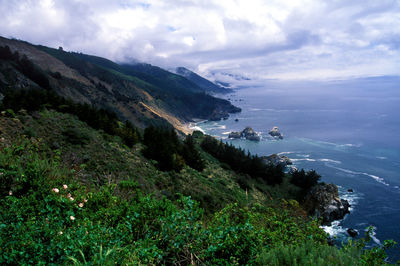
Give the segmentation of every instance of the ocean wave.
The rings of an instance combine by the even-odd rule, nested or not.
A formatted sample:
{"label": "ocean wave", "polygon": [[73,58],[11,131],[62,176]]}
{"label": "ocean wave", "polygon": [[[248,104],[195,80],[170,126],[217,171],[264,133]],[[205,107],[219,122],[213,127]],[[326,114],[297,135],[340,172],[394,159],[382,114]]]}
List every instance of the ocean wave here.
{"label": "ocean wave", "polygon": [[344,148],[353,147],[358,148],[362,146],[362,144],[354,144],[350,143],[344,144],[340,144],[326,141],[314,140],[306,138],[298,138],[302,141],[316,146],[333,146],[336,148],[342,149]]}
{"label": "ocean wave", "polygon": [[293,151],[288,151],[290,152],[284,152],[276,153],[279,155],[292,154],[297,153]]}
{"label": "ocean wave", "polygon": [[302,159],[289,159],[294,162],[299,161],[305,161],[316,162],[316,160],[315,159],[306,158]]}
{"label": "ocean wave", "polygon": [[207,130],[221,130],[226,129],[226,125],[214,125],[212,126],[205,129]]}
{"label": "ocean wave", "polygon": [[387,159],[387,157],[381,156],[379,156],[375,157],[378,159],[385,160]]}
{"label": "ocean wave", "polygon": [[224,135],[228,135],[232,132],[231,131],[227,131],[220,134]]}
{"label": "ocean wave", "polygon": [[327,163],[326,166],[336,169],[349,174],[356,175],[363,175],[368,176],[372,178],[379,183],[383,184],[384,185],[389,186],[389,184],[385,182],[383,178],[379,177],[378,176],[363,172],[358,172],[347,169],[346,169],[331,165]]}
{"label": "ocean wave", "polygon": [[353,211],[358,204],[358,201],[362,198],[362,194],[355,192],[348,192],[348,191],[341,188],[340,191],[340,197],[343,199],[348,201],[350,205],[350,209],[349,207],[350,212]]}
{"label": "ocean wave", "polygon": [[201,127],[197,126],[189,126],[189,128],[195,131],[200,131],[205,134],[205,132]]}
{"label": "ocean wave", "polygon": [[339,164],[341,164],[341,161],[334,160],[325,158],[321,159],[318,159],[318,161],[325,162],[329,162]]}
{"label": "ocean wave", "polygon": [[[371,235],[370,235],[372,240],[376,243],[376,244],[381,245],[381,241],[376,237],[376,233],[377,227],[373,226],[373,229]],[[368,229],[364,230],[367,231],[367,230]]]}
{"label": "ocean wave", "polygon": [[346,232],[347,228],[342,227],[340,221],[341,220],[336,220],[331,223],[331,225],[327,226],[320,226],[325,232],[331,236],[346,235]]}

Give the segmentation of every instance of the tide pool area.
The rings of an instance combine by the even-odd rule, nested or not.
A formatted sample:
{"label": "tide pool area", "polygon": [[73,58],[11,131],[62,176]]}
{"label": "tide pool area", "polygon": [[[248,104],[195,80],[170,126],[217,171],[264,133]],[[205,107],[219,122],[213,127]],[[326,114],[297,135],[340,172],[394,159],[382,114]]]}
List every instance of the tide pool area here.
{"label": "tide pool area", "polygon": [[[393,239],[400,244],[400,227],[397,223],[400,219],[400,143],[400,133],[400,95],[399,80],[395,79],[383,82],[379,79],[323,83],[319,82],[288,83],[272,82],[262,87],[240,89],[224,97],[242,109],[241,113],[231,115],[229,119],[216,122],[200,122],[195,125],[206,133],[261,156],[275,153],[288,156],[296,168],[313,169],[323,176],[321,181],[338,185],[340,196],[351,203],[351,213],[342,220],[335,222],[324,230],[337,238],[337,242],[346,241],[349,237],[346,230],[352,228],[358,231],[359,236],[363,236],[367,226],[374,226],[374,245],[380,245],[384,239]],[[260,142],[241,139],[228,139],[228,134],[232,131],[241,131],[249,125],[262,137]],[[283,140],[273,139],[268,133],[274,126],[278,127],[284,136]],[[400,260],[400,245],[396,245],[389,253],[391,261]]]}

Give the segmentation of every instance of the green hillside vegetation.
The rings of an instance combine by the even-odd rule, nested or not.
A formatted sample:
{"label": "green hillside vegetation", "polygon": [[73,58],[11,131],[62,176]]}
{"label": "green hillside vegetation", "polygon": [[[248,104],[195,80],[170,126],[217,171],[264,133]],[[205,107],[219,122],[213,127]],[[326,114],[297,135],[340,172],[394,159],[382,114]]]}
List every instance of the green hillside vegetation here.
{"label": "green hillside vegetation", "polygon": [[[96,127],[78,119],[79,115],[61,108],[52,111],[53,106],[43,102],[39,108],[31,111],[6,109],[3,103],[0,119],[0,264],[136,264],[233,264],[284,265],[293,264],[334,265],[384,265],[385,251],[394,242],[386,242],[382,248],[363,250],[368,239],[348,244],[340,249],[327,244],[326,235],[319,227],[318,221],[308,218],[293,196],[302,189],[292,184],[290,176],[284,175],[281,182],[272,186],[266,180],[245,174],[242,168],[235,169],[202,149],[200,145],[207,137],[198,132],[183,142],[169,129],[149,128],[147,136],[141,137],[129,147],[120,135]],[[147,139],[158,137],[175,145],[170,151],[182,155],[182,167],[166,171],[160,165],[162,161],[147,154],[145,150],[152,149]],[[203,166],[196,170],[189,166],[191,156]],[[247,186],[244,190],[239,183],[243,179],[247,180]],[[196,155],[186,156],[184,149],[188,149]],[[101,118],[102,110],[92,109]],[[123,127],[124,123],[117,121],[118,127]],[[222,147],[227,144],[217,144]]]}

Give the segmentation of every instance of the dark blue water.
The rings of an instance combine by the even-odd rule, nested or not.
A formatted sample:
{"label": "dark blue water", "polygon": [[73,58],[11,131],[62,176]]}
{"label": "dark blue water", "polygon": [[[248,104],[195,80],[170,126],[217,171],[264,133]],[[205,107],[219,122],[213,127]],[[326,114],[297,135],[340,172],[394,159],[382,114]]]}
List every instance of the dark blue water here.
{"label": "dark blue water", "polygon": [[[352,205],[351,214],[346,216],[344,220],[336,222],[325,230],[337,236],[340,241],[348,238],[346,228],[355,228],[362,236],[367,226],[372,225],[375,229],[374,241],[377,246],[386,239],[393,239],[399,243],[390,253],[391,262],[400,259],[400,109],[400,78],[388,77],[331,82],[283,82],[271,81],[260,87],[241,89],[225,97],[244,110],[240,113],[233,115],[226,121],[201,123],[197,125],[210,134],[224,139],[230,131],[240,131],[249,126],[262,135],[262,141],[232,140],[233,144],[260,155],[268,155],[274,153],[284,154],[291,158],[297,168],[314,169],[322,175],[322,181],[334,183],[339,186],[341,197],[348,199]],[[284,140],[274,140],[266,134],[274,126],[278,126],[284,136]],[[353,193],[347,192],[351,188]],[[238,122],[233,121],[237,118]]]}

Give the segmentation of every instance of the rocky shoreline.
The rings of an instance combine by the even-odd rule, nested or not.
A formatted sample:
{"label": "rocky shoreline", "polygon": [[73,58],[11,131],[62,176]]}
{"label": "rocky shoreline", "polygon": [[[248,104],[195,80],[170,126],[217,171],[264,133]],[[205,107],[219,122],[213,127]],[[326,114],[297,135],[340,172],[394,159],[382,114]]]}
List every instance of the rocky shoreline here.
{"label": "rocky shoreline", "polygon": [[331,225],[332,221],[339,220],[343,219],[346,214],[350,213],[349,209],[350,205],[348,201],[343,199],[339,199],[338,187],[333,184],[324,184],[322,183],[312,187],[305,197],[303,203],[303,205],[308,214],[322,220],[322,225]]}
{"label": "rocky shoreline", "polygon": [[[319,183],[308,191],[302,202],[303,207],[308,214],[309,215],[322,220],[322,225],[330,225],[334,221],[343,219],[346,214],[350,213],[349,209],[350,205],[348,201],[340,198],[339,196],[338,187],[334,184]],[[265,164],[271,164],[275,166],[280,166],[283,168],[290,166],[289,173],[297,170],[297,168],[291,165],[293,164],[289,157],[277,154],[273,154],[266,156],[261,156],[261,158]],[[247,127],[240,132],[235,132],[233,131],[229,133],[228,138],[233,139],[245,139],[253,141],[261,141],[261,136],[250,127]],[[283,135],[280,131],[278,127],[275,126],[267,133],[272,137],[279,140],[283,139]],[[354,232],[350,230],[349,235],[354,236]]]}

